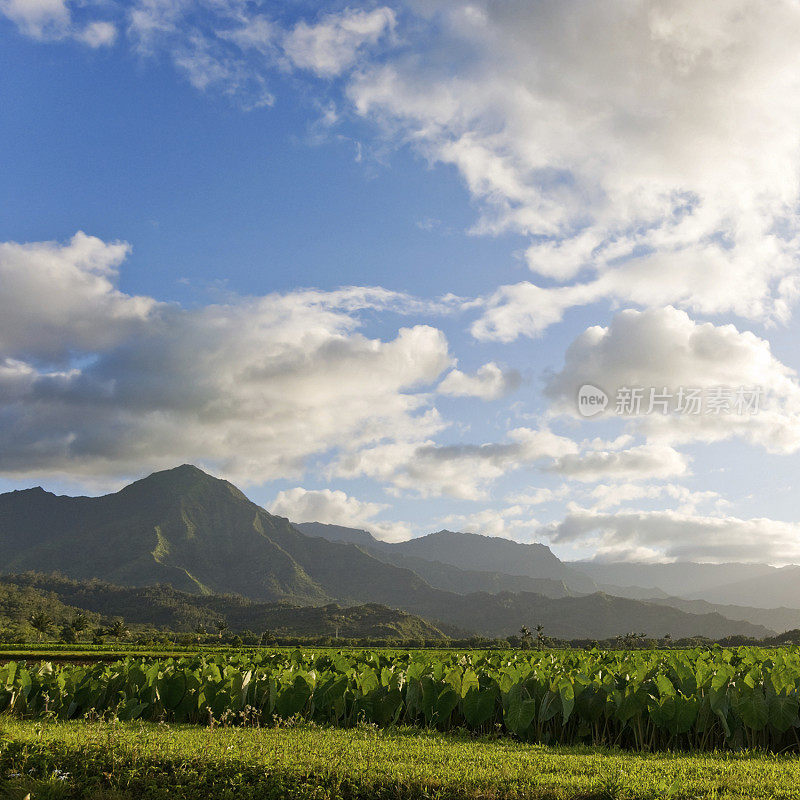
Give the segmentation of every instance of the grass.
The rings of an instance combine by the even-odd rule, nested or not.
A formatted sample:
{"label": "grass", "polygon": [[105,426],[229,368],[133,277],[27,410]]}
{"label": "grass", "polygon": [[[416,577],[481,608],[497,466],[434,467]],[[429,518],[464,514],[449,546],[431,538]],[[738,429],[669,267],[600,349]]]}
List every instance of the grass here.
{"label": "grass", "polygon": [[492,800],[529,798],[537,800],[648,800],[702,798],[800,798],[800,758],[747,753],[659,754],[643,755],[613,751],[526,745],[506,738],[473,737],[407,729],[379,731],[371,727],[332,729],[301,725],[276,728],[205,728],[149,724],[88,722],[38,723],[4,719],[0,766],[0,796],[21,799],[29,792],[32,800],[168,800],[275,800],[309,798],[313,800],[382,800],[473,798]]}

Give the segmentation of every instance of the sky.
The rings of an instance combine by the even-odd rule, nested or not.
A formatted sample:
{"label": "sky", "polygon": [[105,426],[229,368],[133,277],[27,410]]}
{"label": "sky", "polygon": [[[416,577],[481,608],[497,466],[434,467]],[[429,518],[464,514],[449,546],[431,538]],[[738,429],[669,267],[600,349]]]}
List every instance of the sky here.
{"label": "sky", "polygon": [[800,74],[796,68],[800,7],[796,0],[660,0],[344,3],[161,0],[0,0],[0,492],[38,485],[59,493],[100,495],[159,469],[191,462],[240,486],[256,502],[297,522],[314,520],[366,529],[392,542],[444,528],[547,543],[563,559],[800,563],[800,517],[795,497],[800,475],[800,350],[797,318],[800,295]]}

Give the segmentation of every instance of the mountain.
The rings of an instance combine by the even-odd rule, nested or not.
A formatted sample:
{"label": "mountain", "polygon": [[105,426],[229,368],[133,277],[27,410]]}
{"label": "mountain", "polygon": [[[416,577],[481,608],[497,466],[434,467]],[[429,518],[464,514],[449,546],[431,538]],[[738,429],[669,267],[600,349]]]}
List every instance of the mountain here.
{"label": "mountain", "polygon": [[58,497],[39,488],[0,495],[0,561],[3,573],[59,572],[76,579],[99,578],[119,585],[140,586],[168,584],[179,590],[198,593],[236,593],[257,600],[320,604],[333,601],[370,601],[399,605],[408,596],[431,588],[412,572],[380,562],[357,547],[306,536],[285,519],[271,515],[245,497],[237,488],[188,464],[174,469],[155,473],[113,494],[95,498]]}
{"label": "mountain", "polygon": [[734,582],[769,576],[777,571],[769,565],[731,563],[713,564],[690,562],[659,563],[578,561],[569,562],[568,566],[589,576],[599,584],[633,588],[656,589],[666,596],[696,596],[711,599],[709,591]]}
{"label": "mountain", "polygon": [[[0,584],[0,627],[10,624],[24,625],[34,610],[46,610],[54,621],[56,629],[83,612],[93,625],[121,616],[131,626],[163,629],[173,632],[192,632],[200,625],[212,632],[218,620],[224,620],[232,632],[252,631],[259,633],[268,630],[280,636],[338,636],[345,638],[446,639],[445,632],[417,616],[376,604],[344,607],[334,604],[307,607],[295,606],[285,603],[260,603],[232,595],[196,595],[178,591],[168,586],[142,587],[122,587],[100,581],[77,581],[57,575],[27,574],[5,576]],[[458,629],[449,629],[447,634],[462,635]]]}
{"label": "mountain", "polygon": [[444,530],[394,545],[405,555],[442,562],[464,570],[487,571],[509,575],[563,581],[566,586],[575,592],[588,593],[598,590],[594,580],[560,561],[547,546],[540,544],[525,544],[502,538]]}
{"label": "mountain", "polygon": [[540,624],[544,626],[546,635],[564,639],[603,639],[633,631],[642,631],[651,637],[658,638],[669,632],[673,639],[701,636],[717,639],[729,636],[765,637],[775,632],[771,629],[745,621],[731,621],[718,613],[692,614],[666,606],[597,593],[590,595],[554,599],[528,592],[514,593],[504,592],[499,594],[451,595],[447,609],[427,605],[423,599],[411,599],[407,605],[408,609],[427,618],[444,618],[450,623],[487,636],[507,636],[518,632],[522,625],[530,627]]}
{"label": "mountain", "polygon": [[700,599],[693,600],[676,597],[651,599],[651,603],[670,606],[692,614],[718,613],[730,620],[745,620],[754,624],[764,626],[778,632],[800,629],[800,609],[783,607],[765,608],[725,604],[716,604]]}
{"label": "mountain", "polygon": [[645,600],[650,601],[656,599],[665,599],[669,597],[667,593],[658,588],[646,588],[638,586],[618,586],[611,584],[599,583],[599,589],[603,592],[612,595],[632,599]]}
{"label": "mountain", "polygon": [[353,543],[380,560],[413,571],[433,587],[461,594],[479,592],[498,593],[503,591],[518,592],[535,592],[551,598],[567,597],[575,593],[559,578],[535,578],[524,575],[510,575],[497,572],[460,569],[444,562],[404,554],[403,544],[391,544],[375,539],[368,531],[340,526],[312,522],[295,524],[298,529],[311,536],[318,536],[334,541]]}
{"label": "mountain", "polygon": [[150,475],[115,493],[96,498],[56,496],[39,488],[0,495],[0,563],[3,573],[58,571],[75,580],[96,579],[130,588],[167,584],[175,590],[198,595],[237,594],[257,602],[283,601],[302,606],[347,605],[378,603],[424,617],[437,627],[444,624],[492,636],[513,634],[523,625],[544,624],[549,635],[567,638],[601,638],[638,630],[657,637],[668,631],[674,636],[766,635],[769,631],[744,621],[730,621],[716,614],[697,615],[655,604],[598,594],[576,597],[547,597],[536,591],[458,593],[435,587],[414,570],[387,562],[398,556],[438,582],[471,580],[491,582],[486,576],[464,576],[435,565],[434,561],[461,570],[549,581],[562,581],[572,590],[594,591],[593,581],[561,562],[546,547],[445,531],[391,547],[392,556],[377,557],[363,544],[309,536],[283,518],[272,515],[246,498],[235,486],[187,465]]}
{"label": "mountain", "polygon": [[763,575],[757,575],[718,586],[699,590],[686,595],[692,599],[704,599],[710,602],[720,604],[731,604],[769,608],[786,607],[800,610],[800,566],[791,565],[781,568],[771,568],[769,572]]}
{"label": "mountain", "polygon": [[[760,638],[774,632],[768,625],[750,623],[742,618],[733,623],[714,611],[706,612],[669,614],[651,604],[597,593],[593,580],[586,581],[567,567],[545,546],[521,544],[491,537],[444,531],[397,544],[381,542],[364,530],[312,522],[295,525],[307,534],[354,544],[382,559],[410,568],[432,585],[463,595],[449,600],[447,610],[427,604],[424,597],[408,598],[407,605],[423,616],[439,618],[485,635],[509,635],[517,632],[523,624],[531,625],[531,620],[545,624],[548,635],[566,639],[579,638],[600,638],[611,637],[634,630],[645,630],[650,636],[658,637],[668,632],[675,638],[702,636],[713,638],[738,635]],[[513,575],[454,567],[452,561],[462,564],[478,564],[482,552],[490,564],[503,566],[516,571]],[[567,578],[593,594],[575,597],[563,579]],[[530,576],[518,572],[546,573],[547,569],[562,579]],[[655,595],[655,590],[624,587],[645,596]],[[450,564],[421,557],[418,552],[451,560]],[[499,554],[492,548],[498,546]]]}
{"label": "mountain", "polygon": [[414,570],[432,584],[444,589],[461,593],[473,592],[526,591],[539,592],[553,598],[598,591],[597,585],[584,574],[567,566],[557,558],[547,546],[540,544],[524,544],[505,539],[461,532],[441,531],[400,543],[388,543],[377,540],[368,531],[314,522],[307,522],[295,525],[307,534],[355,544],[383,560]]}

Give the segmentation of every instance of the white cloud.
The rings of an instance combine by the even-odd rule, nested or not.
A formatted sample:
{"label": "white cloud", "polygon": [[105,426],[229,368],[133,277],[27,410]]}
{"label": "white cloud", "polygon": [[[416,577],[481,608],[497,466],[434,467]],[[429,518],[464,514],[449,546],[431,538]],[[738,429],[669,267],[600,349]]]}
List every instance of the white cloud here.
{"label": "white cloud", "polygon": [[677,512],[687,515],[695,515],[699,505],[711,505],[717,510],[730,503],[715,491],[693,491],[684,486],[672,484],[617,483],[619,484],[602,484],[594,487],[590,493],[593,504],[590,511],[602,511],[619,506],[634,500],[657,500],[670,499],[678,502]]}
{"label": "white cloud", "polygon": [[[608,327],[590,327],[574,340],[567,350],[563,369],[551,377],[544,392],[552,399],[554,412],[577,415],[576,398],[580,385],[591,384],[604,390],[610,399],[605,412],[597,416],[607,418],[616,412],[615,399],[620,389],[642,387],[647,399],[651,389],[673,395],[669,414],[655,413],[648,414],[649,398],[642,404],[640,414],[627,415],[649,438],[674,443],[696,440],[711,442],[736,436],[774,452],[796,452],[800,447],[800,388],[793,372],[772,355],[769,343],[749,332],[741,332],[733,326],[694,322],[685,312],[668,307],[641,312],[626,310],[616,315]],[[707,414],[707,407],[698,414],[676,413],[680,387],[686,390],[696,388],[711,394],[717,386],[736,392],[740,387],[761,389],[758,414]]]}
{"label": "white cloud", "polygon": [[380,289],[356,288],[325,292],[313,290],[251,298],[233,298],[227,303],[190,309],[125,294],[116,287],[116,269],[129,248],[79,234],[68,244],[0,244],[0,474],[10,477],[58,475],[119,477],[187,461],[205,463],[234,479],[249,483],[300,474],[311,455],[429,436],[444,427],[428,392],[452,362],[443,333],[428,325],[401,328],[387,342],[358,333],[360,308],[415,309],[419,306],[406,296]]}
{"label": "white cloud", "polygon": [[365,475],[391,484],[399,490],[412,491],[424,497],[446,495],[459,499],[476,500],[487,498],[487,487],[506,473],[543,460],[557,458],[577,451],[578,447],[571,439],[553,433],[547,429],[516,428],[508,432],[509,441],[502,443],[439,445],[429,441],[420,443],[410,441],[376,446],[353,452],[342,457],[335,466],[335,474],[341,477],[351,478]]}
{"label": "white cloud", "polygon": [[17,24],[23,32],[35,38],[47,38],[53,35],[62,35],[69,27],[71,20],[70,12],[65,0],[3,0],[0,4],[0,11]]}
{"label": "white cloud", "polygon": [[340,490],[310,490],[300,487],[279,492],[269,510],[274,514],[287,517],[294,522],[318,522],[368,530],[378,538],[387,541],[401,541],[410,538],[412,531],[405,523],[376,521],[374,517],[387,508],[386,504],[373,503],[360,501]]}
{"label": "white cloud", "polygon": [[647,443],[630,449],[618,451],[590,451],[579,453],[569,453],[555,459],[546,469],[572,479],[587,482],[602,480],[643,480],[660,479],[687,474],[689,468],[687,458],[668,445]]}
{"label": "white cloud", "polygon": [[110,45],[115,41],[117,33],[116,26],[111,22],[97,20],[82,26],[74,21],[70,7],[70,3],[65,0],[0,0],[0,12],[13,21],[23,33],[37,40],[54,40],[72,38],[82,42],[93,48]]}
{"label": "white cloud", "polygon": [[487,509],[470,514],[454,514],[446,516],[440,519],[438,524],[453,529],[465,532],[524,541],[533,539],[540,527],[539,523],[533,518],[527,515],[525,508],[519,505],[496,509]]}
{"label": "white cloud", "polygon": [[731,561],[781,564],[796,563],[800,557],[800,525],[766,518],[743,519],[727,516],[697,516],[674,511],[628,512],[616,514],[601,514],[586,510],[574,510],[563,521],[541,529],[540,533],[549,536],[551,543],[591,546],[599,557],[608,560],[639,560],[644,558],[722,563]]}
{"label": "white cloud", "polygon": [[555,490],[544,487],[540,487],[521,492],[517,492],[510,494],[505,498],[507,502],[515,506],[534,506],[553,502],[566,496],[570,491],[568,485],[564,484]]}
{"label": "white cloud", "polygon": [[355,63],[360,50],[366,46],[375,44],[394,29],[396,21],[394,12],[385,6],[369,11],[350,9],[322,16],[314,25],[301,20],[283,38],[283,50],[295,67],[310,70],[321,76],[332,77],[340,74]]}
{"label": "white cloud", "polygon": [[476,397],[488,401],[498,399],[516,390],[521,382],[521,378],[517,370],[504,370],[492,361],[479,368],[475,374],[468,374],[456,369],[448,373],[437,389],[440,394],[463,397]]}
{"label": "white cloud", "polygon": [[[177,68],[186,75],[193,86],[202,91],[213,89],[237,99],[248,109],[271,105],[275,100],[270,88],[272,75],[279,71],[307,70],[321,77],[334,77],[353,67],[363,54],[385,40],[390,40],[396,22],[394,12],[386,7],[364,10],[351,8],[322,14],[313,22],[302,20],[289,24],[265,14],[258,7],[239,0],[202,0],[198,3],[181,0],[138,0],[128,12],[128,32],[137,50],[146,56],[166,52]],[[275,17],[279,16],[279,8],[274,8]]]}
{"label": "white cloud", "polygon": [[533,338],[541,335],[548,327],[561,320],[565,312],[574,305],[579,305],[596,300],[597,296],[583,285],[543,288],[526,281],[514,285],[502,286],[481,302],[485,310],[470,328],[475,339],[510,342],[522,335]]}
{"label": "white cloud", "polygon": [[93,48],[104,46],[109,46],[115,42],[117,35],[117,30],[114,24],[106,21],[94,21],[89,24],[82,30],[76,33],[76,38]]}
{"label": "white cloud", "polygon": [[785,320],[798,296],[797,261],[799,238],[800,150],[795,124],[800,112],[800,76],[794,68],[800,25],[800,7],[792,0],[722,0],[712,3],[615,0],[591,6],[577,0],[551,0],[526,4],[443,2],[426,5],[428,28],[437,35],[419,38],[417,48],[378,65],[364,65],[350,86],[350,96],[360,115],[381,122],[389,133],[419,149],[430,160],[455,166],[484,211],[475,232],[492,234],[512,230],[532,237],[525,256],[532,271],[565,286],[538,287],[528,282],[504,287],[488,299],[488,315],[473,328],[478,337],[511,340],[520,334],[533,335],[560,319],[565,309],[603,299],[645,305],[676,304],[701,313],[731,312],[751,318]]}
{"label": "white cloud", "polygon": [[126,295],[116,288],[117,268],[131,249],[124,243],[107,243],[79,231],[66,246],[51,241],[30,244],[0,243],[0,283],[3,287],[0,297],[0,355],[61,361],[74,352],[95,348],[106,349],[133,335],[157,310],[166,308],[151,298]]}

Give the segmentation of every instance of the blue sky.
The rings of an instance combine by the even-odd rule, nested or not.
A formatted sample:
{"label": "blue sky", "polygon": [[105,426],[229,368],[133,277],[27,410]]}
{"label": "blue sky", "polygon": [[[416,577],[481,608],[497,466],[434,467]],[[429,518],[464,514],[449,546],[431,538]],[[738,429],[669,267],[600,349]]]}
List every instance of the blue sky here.
{"label": "blue sky", "polygon": [[[241,485],[254,500],[293,519],[352,524],[393,540],[445,527],[547,542],[564,557],[798,561],[800,526],[794,501],[800,444],[797,332],[800,83],[791,67],[800,15],[793,2],[721,2],[712,8],[623,0],[586,11],[581,3],[288,4],[138,0],[133,3],[3,0],[0,9],[0,490],[40,484],[59,492],[100,493],[155,470],[190,461]],[[616,416],[613,395],[623,387],[758,387],[763,396],[758,414]],[[608,412],[587,420],[577,412],[576,393],[587,382],[612,397]]]}

